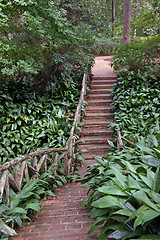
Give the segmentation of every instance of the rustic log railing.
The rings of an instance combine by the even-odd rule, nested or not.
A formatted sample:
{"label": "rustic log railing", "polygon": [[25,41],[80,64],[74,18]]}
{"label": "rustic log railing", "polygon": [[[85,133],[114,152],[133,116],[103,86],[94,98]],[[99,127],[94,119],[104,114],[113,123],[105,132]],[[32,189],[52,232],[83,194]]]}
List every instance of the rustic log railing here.
{"label": "rustic log railing", "polygon": [[[64,148],[54,148],[41,150],[27,154],[23,156],[15,158],[9,162],[7,162],[0,166],[0,171],[1,175],[0,182],[0,203],[2,201],[3,194],[5,189],[6,193],[7,199],[7,206],[10,206],[10,202],[9,189],[10,187],[16,192],[20,191],[23,184],[22,183],[24,177],[28,183],[30,179],[38,178],[43,171],[47,171],[48,165],[50,162],[50,167],[53,173],[53,174],[58,173],[62,175],[68,175],[74,171],[74,162],[75,140],[75,134],[77,129],[77,125],[81,119],[81,109],[83,102],[85,98],[87,86],[90,81],[90,75],[87,73],[85,73],[83,79],[81,92],[74,119],[72,127],[70,132],[70,136]],[[57,163],[64,158],[64,167],[65,171],[64,173],[59,169]],[[13,170],[11,175],[10,171],[12,166]],[[48,156],[49,153],[53,156]]]}
{"label": "rustic log railing", "polygon": [[117,131],[117,150],[119,150],[123,149],[123,141],[121,140],[123,140],[129,144],[133,146],[134,146],[134,143],[125,138],[126,137],[121,136],[121,135],[120,131]]}

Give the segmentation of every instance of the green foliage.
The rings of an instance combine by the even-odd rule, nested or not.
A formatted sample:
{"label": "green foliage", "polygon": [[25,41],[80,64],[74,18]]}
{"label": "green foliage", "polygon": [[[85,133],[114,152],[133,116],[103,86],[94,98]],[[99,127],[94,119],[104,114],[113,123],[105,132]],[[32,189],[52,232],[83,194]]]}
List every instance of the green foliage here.
{"label": "green foliage", "polygon": [[159,140],[160,136],[159,99],[160,94],[159,89],[159,77],[155,75],[151,75],[147,72],[143,73],[139,71],[137,75],[124,70],[119,75],[117,81],[114,85],[114,101],[112,105],[115,113],[115,123],[111,124],[116,130],[120,130],[123,136],[135,143],[134,147],[129,147],[127,143],[124,145],[123,150],[117,150],[113,149],[115,144],[111,143],[113,151],[109,152],[104,158],[96,157],[97,163],[88,168],[89,173],[86,174],[85,179],[81,180],[85,187],[89,187],[90,196],[85,200],[83,204],[93,208],[88,216],[95,219],[95,221],[88,233],[92,233],[100,226],[100,232],[98,235],[98,239],[102,240],[107,238],[112,239],[159,239],[160,235],[158,222],[160,218],[159,202],[160,196],[160,181],[159,177],[160,169],[160,144]]}
{"label": "green foliage", "polygon": [[[155,192],[155,185],[159,187],[159,180],[157,176],[159,172],[159,168],[156,170],[153,164],[149,165],[140,160],[145,153],[137,147],[136,149],[129,148],[125,149],[121,152],[110,153],[107,158],[99,159],[98,163],[94,165],[90,168],[90,174],[88,179],[82,180],[85,182],[85,186],[89,186],[91,191],[94,187],[95,191],[90,196],[85,203],[93,206],[89,216],[97,219],[88,232],[91,233],[100,226],[101,227],[101,231],[97,238],[102,239],[110,238],[119,239],[130,239],[133,237],[139,237],[148,234],[159,235],[159,228],[157,224],[160,215],[159,204],[159,196],[160,198],[159,190]],[[147,148],[154,153],[158,150],[154,149],[154,145]],[[157,148],[160,149],[160,144]],[[144,145],[143,148],[146,148]]]}
{"label": "green foliage", "polygon": [[0,61],[1,71],[0,76],[6,80],[15,79],[13,80],[18,80],[25,76],[36,83],[38,78],[41,82],[42,91],[48,87],[48,83],[52,82],[54,78],[60,75],[67,81],[71,82],[74,70],[78,72],[81,66],[81,73],[92,64],[93,58],[90,53],[91,39],[87,29],[82,33],[80,37],[77,37],[77,29],[72,29],[69,22],[59,9],[58,5],[58,1],[53,3],[47,0],[43,1],[13,1],[8,2],[4,0],[0,8],[2,18],[0,21],[0,29],[1,33],[0,42]]}
{"label": "green foliage", "polygon": [[77,102],[79,98],[79,91],[73,85],[68,87],[63,83],[59,83],[53,87],[42,96],[37,95],[29,90],[29,84],[24,80],[17,82],[11,81],[7,84],[1,82],[0,96],[1,102],[0,109],[1,115],[0,122],[2,133],[0,139],[1,146],[0,153],[0,157],[1,163],[11,160],[21,154],[23,155],[39,148],[60,147],[64,146],[70,133],[73,117],[65,117],[66,115],[70,115],[74,113],[76,108]]}
{"label": "green foliage", "polygon": [[159,73],[159,63],[157,63],[159,57],[160,49],[160,35],[156,35],[151,37],[145,38],[140,41],[136,41],[132,43],[126,44],[119,46],[115,53],[112,64],[113,65],[115,70],[118,70],[122,68],[127,68],[128,70],[132,70],[137,73],[138,69],[144,72],[147,70],[154,73]]}
{"label": "green foliage", "polygon": [[116,46],[116,43],[111,39],[107,39],[106,36],[103,36],[99,35],[95,40],[94,44],[93,49],[94,50],[96,55],[103,54],[112,53]]}
{"label": "green foliage", "polygon": [[[1,129],[0,146],[0,160],[1,164],[7,162],[20,155],[24,155],[30,152],[40,149],[55,147],[64,147],[69,136],[75,112],[79,98],[80,92],[77,88],[79,84],[79,76],[75,82],[68,84],[59,78],[59,81],[55,81],[42,96],[37,92],[32,91],[33,85],[25,78],[18,81],[9,81],[7,84],[1,81],[0,94],[0,111],[1,115],[0,120]],[[35,211],[41,211],[41,198],[46,196],[56,197],[53,192],[56,187],[64,185],[75,176],[65,176],[52,173],[56,164],[50,164],[46,173],[40,172],[41,176],[40,179],[30,180],[26,185],[24,180],[22,184],[22,190],[18,193],[16,193],[10,189],[11,203],[10,207],[6,206],[7,201],[5,192],[3,196],[3,204],[0,205],[2,216],[3,233],[7,235],[8,231],[12,232],[14,231],[7,226],[17,225],[22,226],[22,222],[29,219],[28,215],[32,214]],[[64,159],[58,162],[58,167],[64,174]],[[54,157],[51,153],[50,158]],[[0,237],[4,237],[2,233]]]}
{"label": "green foliage", "polygon": [[139,71],[138,74],[132,73],[134,72],[129,73],[124,69],[121,74],[120,73],[117,79],[117,83],[114,86],[114,102],[111,106],[113,107],[116,122],[111,125],[117,129],[115,130],[121,130],[123,135],[128,138],[128,137],[133,141],[137,140],[138,136],[146,136],[146,133],[155,133],[157,130],[158,119],[160,115],[159,112],[160,97],[159,88],[159,77],[155,75],[151,75],[147,72],[143,73]]}

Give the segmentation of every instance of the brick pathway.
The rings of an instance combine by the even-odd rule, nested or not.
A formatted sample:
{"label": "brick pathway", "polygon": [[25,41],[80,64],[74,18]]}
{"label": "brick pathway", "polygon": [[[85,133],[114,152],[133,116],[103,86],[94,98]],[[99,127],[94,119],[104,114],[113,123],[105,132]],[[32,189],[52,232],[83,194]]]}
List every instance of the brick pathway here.
{"label": "brick pathway", "polygon": [[[46,201],[42,201],[43,208],[41,212],[37,212],[32,218],[32,222],[23,223],[23,228],[17,230],[18,235],[12,239],[16,240],[63,240],[61,239],[70,240],[96,240],[97,238],[98,231],[90,235],[86,234],[94,221],[88,217],[89,210],[81,207],[82,202],[87,196],[87,189],[82,187],[80,183],[70,183],[65,186],[59,188],[56,191],[57,198],[51,198]],[[84,147],[83,143],[80,147],[87,148],[89,145],[87,155],[85,156],[86,162],[83,167],[79,170],[79,174],[83,177],[85,171],[87,166],[93,164],[95,161],[92,156],[96,154],[104,155],[108,149],[107,140],[111,138],[112,131],[106,130],[106,127],[111,120],[112,122],[112,114],[107,105],[112,101],[110,92],[111,86],[115,80],[115,76],[109,64],[111,57],[96,57],[96,63],[92,70],[95,77],[92,82],[90,95],[89,96],[86,117],[86,123],[82,130],[82,139],[85,138],[86,144]],[[111,76],[108,78],[103,78],[107,75]]]}
{"label": "brick pathway", "polygon": [[32,222],[23,223],[24,227],[18,231],[18,235],[14,239],[22,240],[26,239],[27,240],[63,240],[61,239],[70,240],[77,240],[75,239],[82,240],[92,240],[97,239],[97,233],[92,234],[87,236],[87,233],[92,224],[92,220],[88,218],[88,212],[85,208],[81,209],[81,205],[87,194],[87,189],[83,188],[80,183],[70,183],[56,190],[57,195],[57,199],[50,199],[46,201],[42,201],[43,207],[42,211],[35,214],[32,218]]}

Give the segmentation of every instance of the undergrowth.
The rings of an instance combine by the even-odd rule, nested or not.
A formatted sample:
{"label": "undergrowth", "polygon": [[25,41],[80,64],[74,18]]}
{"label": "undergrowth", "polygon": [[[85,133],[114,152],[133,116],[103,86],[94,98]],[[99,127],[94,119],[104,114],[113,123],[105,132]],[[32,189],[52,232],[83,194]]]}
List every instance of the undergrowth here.
{"label": "undergrowth", "polygon": [[[74,79],[70,84],[65,83],[62,78],[56,81],[42,94],[32,90],[31,82],[24,78],[18,81],[0,82],[0,124],[1,128],[0,145],[0,165],[12,160],[16,157],[41,149],[56,148],[62,148],[64,147],[69,136],[80,93],[80,85],[83,77]],[[1,220],[0,221],[1,230],[0,239],[8,239],[8,235],[12,235],[16,234],[14,230],[9,227],[22,226],[23,221],[28,221],[33,213],[41,210],[41,199],[45,197],[56,197],[53,190],[66,183],[75,177],[72,175],[67,176],[53,172],[55,164],[48,166],[47,172],[40,171],[40,179],[31,179],[27,184],[24,178],[20,192],[16,192],[10,188],[10,205],[8,208],[6,192],[4,192],[0,209]],[[58,167],[64,174],[64,164],[63,160],[58,162]],[[14,170],[10,169],[10,173],[12,174]],[[53,157],[51,153],[50,157]]]}
{"label": "undergrowth", "polygon": [[122,150],[116,150],[116,140],[111,143],[112,149],[104,158],[96,157],[97,163],[90,167],[85,177],[82,181],[83,185],[89,188],[89,197],[84,201],[83,206],[87,206],[92,208],[89,217],[96,219],[88,233],[91,233],[100,227],[100,232],[97,238],[101,240],[110,239],[160,239],[159,223],[160,217],[160,162],[160,116],[159,107],[160,103],[159,76],[149,74],[148,72],[142,73],[139,69],[138,74],[124,70],[118,76],[117,81],[114,85],[114,102],[112,106],[115,116],[115,122],[111,124],[111,127],[121,131],[123,136],[134,143],[133,148],[125,142]]}

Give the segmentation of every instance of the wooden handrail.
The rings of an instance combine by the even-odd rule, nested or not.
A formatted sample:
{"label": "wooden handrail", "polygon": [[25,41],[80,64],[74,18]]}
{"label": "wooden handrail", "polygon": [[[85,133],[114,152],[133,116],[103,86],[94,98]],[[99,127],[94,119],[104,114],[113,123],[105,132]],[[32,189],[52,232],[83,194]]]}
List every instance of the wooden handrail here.
{"label": "wooden handrail", "polygon": [[68,151],[67,150],[66,146],[65,148],[55,148],[40,150],[33,152],[30,153],[20,157],[18,157],[14,159],[9,162],[7,162],[2,165],[0,165],[0,171],[3,171],[15,165],[31,158],[36,157],[42,155],[48,154],[54,152]]}
{"label": "wooden handrail", "polygon": [[129,144],[133,146],[134,146],[134,143],[125,138],[126,137],[121,136],[121,135],[120,131],[117,131],[117,150],[123,149],[123,141],[121,140],[123,140]]}

